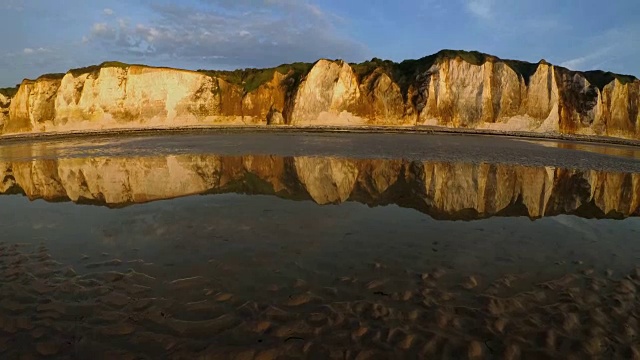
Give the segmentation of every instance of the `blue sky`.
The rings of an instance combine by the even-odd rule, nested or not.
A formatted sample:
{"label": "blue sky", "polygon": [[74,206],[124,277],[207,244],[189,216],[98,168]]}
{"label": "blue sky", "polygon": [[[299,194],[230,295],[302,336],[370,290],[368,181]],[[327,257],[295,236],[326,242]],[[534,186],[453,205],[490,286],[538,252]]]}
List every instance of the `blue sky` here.
{"label": "blue sky", "polygon": [[111,60],[195,69],[225,69],[272,66],[293,61],[314,61],[319,58],[339,58],[356,62],[376,57],[398,61],[428,55],[443,49],[477,50],[503,57],[535,62],[542,59],[577,70],[601,69],[640,76],[640,0],[451,0],[183,0],[179,1],[157,0],[1,0],[0,5],[0,27],[3,35],[0,39],[0,86],[11,86],[26,78],[34,78],[43,73],[56,72]]}

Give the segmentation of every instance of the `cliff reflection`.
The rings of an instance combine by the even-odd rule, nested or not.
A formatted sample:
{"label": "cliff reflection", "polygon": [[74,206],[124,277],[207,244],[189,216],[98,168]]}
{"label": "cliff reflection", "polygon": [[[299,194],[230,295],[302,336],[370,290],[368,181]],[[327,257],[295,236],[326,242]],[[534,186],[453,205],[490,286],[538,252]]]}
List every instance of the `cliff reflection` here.
{"label": "cliff reflection", "polygon": [[332,204],[354,201],[373,206],[393,204],[414,209],[438,219],[467,220],[497,216],[526,216],[533,218],[563,214],[600,218],[621,218],[640,215],[640,174],[499,164],[482,164],[416,161],[397,159],[360,159],[325,157],[237,156],[197,155],[173,155],[152,157],[106,157],[47,159],[0,163],[0,194],[24,194],[30,199],[43,199],[49,201],[69,201],[117,207],[196,194],[237,193],[273,195],[286,199],[311,200],[319,204]]}

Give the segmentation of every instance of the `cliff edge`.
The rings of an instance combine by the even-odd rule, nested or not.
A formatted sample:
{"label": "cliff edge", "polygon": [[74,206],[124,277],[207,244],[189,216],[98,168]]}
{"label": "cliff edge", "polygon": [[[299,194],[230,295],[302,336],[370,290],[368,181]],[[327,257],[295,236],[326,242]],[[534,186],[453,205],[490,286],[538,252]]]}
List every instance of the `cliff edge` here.
{"label": "cliff edge", "polygon": [[234,125],[359,126],[375,125],[404,126],[428,125],[454,128],[604,136],[640,140],[640,82],[636,77],[600,71],[576,72],[541,61],[534,63],[503,59],[477,52],[444,50],[431,56],[397,63],[375,59],[359,64],[323,59],[313,64],[296,63],[269,69],[248,69],[232,71],[194,71],[110,62],[57,74],[44,75],[35,80],[24,80],[17,88],[0,89],[0,134],[9,134],[162,127]]}

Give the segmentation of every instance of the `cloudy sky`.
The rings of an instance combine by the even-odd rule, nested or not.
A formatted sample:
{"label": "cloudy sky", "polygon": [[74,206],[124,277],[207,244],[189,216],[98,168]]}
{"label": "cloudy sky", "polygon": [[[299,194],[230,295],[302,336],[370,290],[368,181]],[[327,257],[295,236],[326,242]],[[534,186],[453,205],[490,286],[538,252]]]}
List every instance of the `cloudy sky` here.
{"label": "cloudy sky", "polygon": [[597,68],[640,76],[640,0],[461,0],[143,0],[0,0],[0,46],[0,86],[11,86],[25,78],[33,78],[43,73],[56,72],[111,60],[195,69],[225,69],[272,66],[293,61],[314,61],[319,58],[338,58],[358,62],[374,57],[396,60],[421,57],[445,48],[483,51],[505,58],[520,59],[535,62],[542,59],[578,70]]}

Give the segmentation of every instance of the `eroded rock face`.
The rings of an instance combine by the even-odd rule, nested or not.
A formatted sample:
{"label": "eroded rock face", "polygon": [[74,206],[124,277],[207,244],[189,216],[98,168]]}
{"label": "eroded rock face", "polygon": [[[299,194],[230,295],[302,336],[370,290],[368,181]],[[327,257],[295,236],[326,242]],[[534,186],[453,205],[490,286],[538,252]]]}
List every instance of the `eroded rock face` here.
{"label": "eroded rock face", "polygon": [[[101,66],[85,72],[72,71],[56,79],[25,80],[10,101],[0,98],[0,120],[4,122],[3,133],[97,130],[119,128],[171,127],[220,124],[237,125],[355,126],[378,125],[411,126],[421,125],[517,131],[608,136],[636,139],[640,138],[640,81],[632,77],[600,72],[575,72],[543,62],[536,64],[503,60],[486,54],[445,51],[407,64],[370,63],[367,69],[340,61],[320,60],[307,71],[264,71],[262,77],[232,81],[223,75],[174,69],[139,66]],[[248,86],[247,82],[257,82],[256,86]],[[476,57],[469,60],[469,53]]]}
{"label": "eroded rock face", "polygon": [[347,111],[347,109],[353,106],[360,95],[357,79],[351,68],[347,63],[339,61],[320,60],[314,66],[298,88],[293,111],[291,123],[295,125],[329,125],[333,124],[360,125],[365,124],[366,120]]}
{"label": "eroded rock face", "polygon": [[0,132],[1,132],[9,118],[9,109],[11,100],[11,96],[7,94],[2,94],[4,93],[0,92]]}
{"label": "eroded rock face", "polygon": [[173,155],[147,157],[42,159],[20,162],[0,163],[0,194],[23,193],[31,199],[62,200],[118,207],[126,205],[196,194],[236,192],[273,195],[290,199],[308,199],[320,204],[335,204],[353,200],[371,206],[394,204],[414,209],[440,219],[474,219],[495,216],[528,216],[532,218],[565,214],[602,218],[620,218],[640,215],[640,174],[620,173],[590,170],[586,171],[501,164],[477,164],[377,159],[373,160],[326,157]]}

